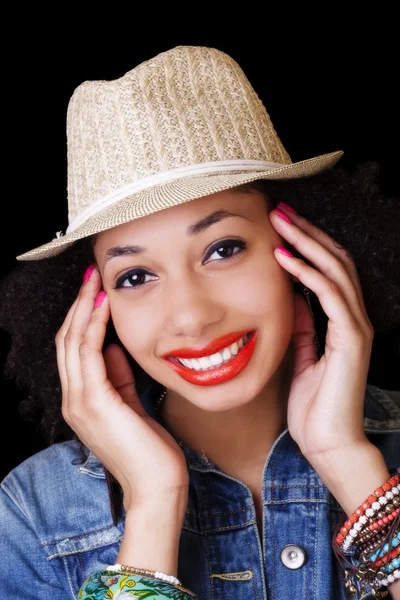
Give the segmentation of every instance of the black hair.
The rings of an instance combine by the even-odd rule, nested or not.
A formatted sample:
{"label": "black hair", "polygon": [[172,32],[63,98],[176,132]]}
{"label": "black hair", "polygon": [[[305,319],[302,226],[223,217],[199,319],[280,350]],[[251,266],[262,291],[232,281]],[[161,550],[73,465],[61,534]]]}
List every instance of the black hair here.
{"label": "black hair", "polygon": [[[379,166],[374,162],[368,162],[354,167],[336,167],[314,176],[300,179],[272,181],[259,181],[239,187],[246,191],[258,190],[265,193],[271,209],[281,200],[290,204],[303,216],[327,233],[351,254],[357,267],[368,315],[376,333],[388,331],[400,325],[400,247],[399,243],[400,207],[398,199],[385,197],[379,187]],[[22,418],[36,422],[41,434],[48,445],[70,439],[79,439],[63,419],[61,412],[61,388],[56,359],[55,336],[80,288],[84,271],[94,261],[91,238],[78,241],[58,255],[47,259],[21,262],[0,282],[0,327],[10,333],[11,344],[4,370],[5,377],[15,380],[16,386],[24,390],[24,398],[18,406]],[[128,355],[134,375],[138,394],[150,389],[157,397],[162,388]],[[122,516],[122,493],[118,483],[105,468],[106,477],[114,523]],[[110,320],[104,346],[119,340]],[[83,444],[81,444],[82,461],[86,458]]]}

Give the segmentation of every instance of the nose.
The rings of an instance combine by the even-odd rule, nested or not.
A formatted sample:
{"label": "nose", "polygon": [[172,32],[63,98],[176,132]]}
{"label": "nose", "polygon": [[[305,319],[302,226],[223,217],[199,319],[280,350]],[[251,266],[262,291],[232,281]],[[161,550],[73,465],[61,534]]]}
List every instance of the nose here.
{"label": "nose", "polygon": [[190,338],[195,342],[208,335],[208,331],[217,330],[212,324],[217,324],[223,319],[224,311],[223,304],[224,300],[220,293],[217,292],[211,280],[199,282],[199,278],[192,274],[178,279],[170,280],[163,301],[167,330],[172,337],[183,337],[190,345]]}

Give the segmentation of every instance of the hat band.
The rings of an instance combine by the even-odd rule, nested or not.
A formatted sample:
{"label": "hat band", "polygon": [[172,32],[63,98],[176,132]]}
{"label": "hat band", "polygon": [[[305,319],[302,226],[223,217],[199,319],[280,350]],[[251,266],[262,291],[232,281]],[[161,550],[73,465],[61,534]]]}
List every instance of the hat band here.
{"label": "hat band", "polygon": [[172,170],[154,174],[146,177],[137,182],[131,183],[118,188],[109,194],[98,199],[88,206],[72,220],[66,231],[67,235],[72,232],[88,219],[97,213],[129,195],[139,192],[159,184],[190,176],[213,174],[223,172],[247,171],[262,172],[275,169],[286,165],[281,163],[269,162],[258,160],[229,160],[225,161],[216,161],[196,164],[177,168]]}

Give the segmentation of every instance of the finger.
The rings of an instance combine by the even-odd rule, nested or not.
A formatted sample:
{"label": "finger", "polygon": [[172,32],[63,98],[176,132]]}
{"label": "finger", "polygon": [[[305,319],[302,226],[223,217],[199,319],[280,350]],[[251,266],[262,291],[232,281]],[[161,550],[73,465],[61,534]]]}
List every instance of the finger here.
{"label": "finger", "polygon": [[83,281],[78,294],[70,308],[62,325],[57,333],[56,338],[57,364],[61,382],[62,392],[62,402],[61,406],[63,415],[68,421],[69,415],[69,391],[66,358],[66,343],[65,338],[70,329],[71,323],[77,307],[80,301],[82,293],[85,283],[89,278],[94,269],[94,265],[90,265],[84,275]]}
{"label": "finger", "polygon": [[[315,265],[320,271],[338,287],[352,314],[358,323],[361,329],[367,334],[372,328],[367,315],[366,315],[364,303],[360,304],[359,293],[362,297],[361,290],[357,291],[358,284],[353,281],[347,269],[347,265],[334,254],[331,249],[327,249],[320,241],[311,237],[299,227],[293,223],[289,223],[281,218],[275,211],[271,211],[271,219],[278,232],[302,255]],[[275,254],[280,254],[278,250]]]}
{"label": "finger", "polygon": [[345,248],[341,246],[331,237],[328,234],[317,227],[301,215],[290,212],[285,207],[280,204],[278,208],[288,216],[299,227],[308,235],[316,240],[343,263],[347,271],[355,289],[362,312],[367,320],[368,318],[367,312],[365,306],[360,279],[355,263],[349,251]]}
{"label": "finger", "polygon": [[139,416],[147,416],[147,413],[140,400],[136,390],[134,377],[130,366],[126,356],[122,348],[116,344],[111,344],[104,350],[104,359],[109,380],[120,395],[125,403],[129,405]]}
{"label": "finger", "polygon": [[101,287],[101,279],[100,274],[97,269],[94,269],[89,280],[82,285],[77,304],[72,316],[69,328],[64,338],[65,357],[65,361],[69,392],[71,397],[82,392],[84,387],[81,370],[80,348],[89,322],[93,312],[96,297]]}
{"label": "finger", "polygon": [[90,403],[94,406],[97,399],[112,391],[112,385],[108,378],[106,367],[102,350],[106,332],[107,325],[110,315],[110,309],[107,294],[102,290],[98,295],[88,323],[86,329],[79,346],[79,355],[82,384],[84,391],[85,401]]}
{"label": "finger", "polygon": [[330,342],[333,348],[347,351],[353,348],[355,344],[363,345],[365,341],[366,337],[365,331],[360,327],[359,323],[354,317],[340,288],[335,282],[328,278],[322,273],[307,264],[300,258],[286,256],[276,249],[275,255],[284,268],[297,277],[303,284],[311,289],[317,296],[321,305],[329,320],[328,326]]}
{"label": "finger", "polygon": [[63,397],[68,396],[68,383],[65,359],[65,350],[64,339],[67,331],[68,331],[72,318],[74,312],[78,303],[79,297],[79,293],[70,308],[62,325],[58,331],[55,338],[56,350],[56,355],[58,370],[60,378]]}

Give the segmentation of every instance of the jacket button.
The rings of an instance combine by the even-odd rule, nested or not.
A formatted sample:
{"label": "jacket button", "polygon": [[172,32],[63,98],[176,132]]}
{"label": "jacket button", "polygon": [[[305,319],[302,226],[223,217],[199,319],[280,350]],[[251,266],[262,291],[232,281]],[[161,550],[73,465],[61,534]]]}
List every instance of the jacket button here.
{"label": "jacket button", "polygon": [[280,559],[283,565],[288,568],[293,570],[301,568],[305,564],[306,560],[306,551],[298,545],[290,544],[285,546],[282,550],[280,554]]}

